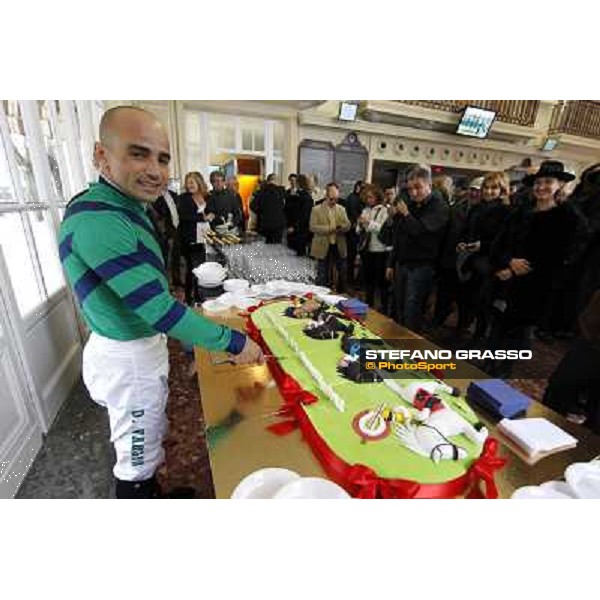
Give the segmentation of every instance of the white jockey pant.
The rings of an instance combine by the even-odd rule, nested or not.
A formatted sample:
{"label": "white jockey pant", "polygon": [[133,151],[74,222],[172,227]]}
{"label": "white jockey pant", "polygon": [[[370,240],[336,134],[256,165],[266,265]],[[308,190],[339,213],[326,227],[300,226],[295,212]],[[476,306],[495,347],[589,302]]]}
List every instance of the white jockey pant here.
{"label": "white jockey pant", "polygon": [[113,472],[116,478],[127,481],[137,481],[151,478],[164,459],[162,442],[167,430],[166,408],[168,395],[168,376],[169,368],[166,336],[160,334],[147,338],[129,341],[117,341],[92,333],[83,351],[83,379],[92,399],[108,409],[112,442],[115,448],[117,459]]}

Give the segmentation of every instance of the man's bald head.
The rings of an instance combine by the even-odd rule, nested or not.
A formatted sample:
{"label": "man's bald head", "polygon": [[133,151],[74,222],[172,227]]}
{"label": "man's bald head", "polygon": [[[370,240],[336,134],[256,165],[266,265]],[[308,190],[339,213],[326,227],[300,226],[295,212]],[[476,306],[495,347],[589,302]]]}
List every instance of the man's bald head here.
{"label": "man's bald head", "polygon": [[161,129],[167,135],[161,122],[149,111],[139,107],[128,105],[122,105],[108,109],[103,115],[100,122],[99,131],[99,135],[100,143],[106,146],[110,144],[115,135],[118,135],[121,128],[126,127],[133,122],[140,123],[144,123],[144,125]]}
{"label": "man's bald head", "polygon": [[103,175],[132,197],[145,202],[153,201],[163,192],[168,180],[170,156],[168,135],[162,123],[150,112],[144,109],[132,106],[117,106],[106,111],[101,119],[99,135],[100,141],[95,145],[94,160]]}

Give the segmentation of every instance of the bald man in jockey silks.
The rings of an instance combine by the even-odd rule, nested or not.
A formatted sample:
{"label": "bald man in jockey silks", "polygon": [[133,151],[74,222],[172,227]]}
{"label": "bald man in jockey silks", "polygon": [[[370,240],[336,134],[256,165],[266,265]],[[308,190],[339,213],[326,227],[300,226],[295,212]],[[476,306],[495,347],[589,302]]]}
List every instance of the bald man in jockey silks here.
{"label": "bald man in jockey silks", "polygon": [[170,154],[168,136],[162,125],[150,112],[134,107],[117,107],[105,112],[100,125],[100,141],[95,145],[94,160],[101,174],[99,181],[69,202],[60,231],[60,257],[68,279],[87,323],[92,332],[83,354],[83,378],[92,398],[108,409],[112,441],[117,457],[114,471],[117,498],[153,498],[162,496],[154,474],[164,458],[162,442],[167,426],[165,410],[168,396],[168,365],[167,336],[212,350],[228,351],[237,364],[262,362],[263,357],[259,347],[242,333],[217,324],[197,314],[170,295],[164,262],[154,228],[145,211],[145,206],[163,193],[168,181]]}

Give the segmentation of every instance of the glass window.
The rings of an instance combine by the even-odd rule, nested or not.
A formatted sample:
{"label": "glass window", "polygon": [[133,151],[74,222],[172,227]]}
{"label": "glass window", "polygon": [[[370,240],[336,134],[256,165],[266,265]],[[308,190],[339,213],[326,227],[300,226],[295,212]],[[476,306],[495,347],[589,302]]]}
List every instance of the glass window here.
{"label": "glass window", "polygon": [[210,150],[211,154],[216,154],[220,149],[234,150],[236,145],[235,140],[235,119],[232,117],[216,115],[212,115],[209,122],[210,140]]}
{"label": "glass window", "polygon": [[282,160],[278,158],[274,158],[273,165],[273,171],[276,175],[279,182],[283,182],[284,181],[283,176],[283,160]]}
{"label": "glass window", "polygon": [[190,145],[195,145],[201,143],[201,138],[200,121],[199,116],[197,112],[189,111],[185,111],[185,134],[186,142]]}
{"label": "glass window", "polygon": [[219,138],[219,147],[225,149],[235,149],[235,126],[232,124],[227,124],[221,128]]}
{"label": "glass window", "polygon": [[65,158],[64,163],[66,170],[67,175],[69,182],[71,193],[74,190],[80,191],[78,188],[76,181],[76,177],[73,163],[70,159],[68,144],[65,140],[60,143],[62,154]]}
{"label": "glass window", "polygon": [[[186,172],[198,171],[201,163],[201,147],[197,145],[188,145],[186,148],[186,166],[187,164]],[[183,186],[183,179],[182,184]]]}
{"label": "glass window", "polygon": [[263,152],[265,151],[265,145],[264,124],[262,123],[254,127],[254,151]]}
{"label": "glass window", "polygon": [[84,169],[84,174],[87,181],[91,181],[91,164],[88,164],[88,150],[86,147],[87,140],[82,122],[82,118],[76,100],[73,103],[73,112],[75,120],[75,130],[78,137],[78,151],[82,160],[82,164]]}
{"label": "glass window", "polygon": [[4,100],[3,104],[8,123],[10,139],[5,141],[11,144],[16,160],[19,177],[26,201],[39,201],[29,151],[27,145],[23,123],[18,102]]}
{"label": "glass window", "polygon": [[56,145],[56,156],[58,159],[62,174],[62,180],[65,185],[65,200],[68,200],[75,193],[81,191],[75,171],[78,157],[69,151],[69,146],[67,142],[67,134],[66,111],[61,110],[61,103],[56,101],[56,114],[55,112],[56,122],[52,124]]}
{"label": "glass window", "polygon": [[13,189],[12,182],[9,170],[8,162],[6,158],[5,150],[1,138],[0,141],[0,202],[14,202],[16,201]]}
{"label": "glass window", "polygon": [[21,315],[24,316],[34,310],[43,300],[36,278],[31,255],[26,239],[21,214],[17,213],[0,214],[0,242],[16,299]]}
{"label": "glass window", "polygon": [[50,101],[38,101],[38,106],[41,126],[46,154],[49,165],[53,189],[56,197],[60,199],[65,199],[67,194],[60,169],[60,161],[59,154],[62,150],[59,139],[58,132],[54,130],[50,116],[50,108],[49,103],[52,102],[58,111],[56,100]]}
{"label": "glass window", "polygon": [[260,152],[264,152],[265,148],[265,136],[264,132],[265,124],[264,120],[253,120],[245,119],[241,121],[242,137],[242,149],[246,151]]}
{"label": "glass window", "polygon": [[51,296],[65,286],[65,281],[59,257],[51,220],[48,211],[32,211],[28,215],[31,225],[40,263],[40,267],[43,276],[47,294]]}
{"label": "glass window", "polygon": [[253,151],[253,132],[249,129],[242,129],[242,149],[248,151]]}
{"label": "glass window", "polygon": [[274,125],[274,150],[277,151],[283,152],[284,148],[283,149],[284,143],[284,135],[285,127],[282,123],[276,122]]}

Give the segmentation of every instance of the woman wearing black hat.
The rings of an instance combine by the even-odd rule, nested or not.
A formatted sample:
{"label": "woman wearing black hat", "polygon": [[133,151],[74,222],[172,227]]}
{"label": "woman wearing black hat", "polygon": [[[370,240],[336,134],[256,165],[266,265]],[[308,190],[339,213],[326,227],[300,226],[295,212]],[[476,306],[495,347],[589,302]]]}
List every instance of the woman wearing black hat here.
{"label": "woman wearing black hat", "polygon": [[[539,318],[552,288],[553,279],[569,260],[577,232],[581,225],[581,218],[570,203],[556,203],[556,195],[565,182],[573,180],[574,176],[564,170],[564,165],[557,161],[544,161],[536,174],[526,177],[525,183],[533,184],[533,205],[516,209],[508,218],[491,248],[490,261],[494,271],[496,284],[492,299],[494,312],[492,330],[489,343],[490,349],[522,349],[528,345],[529,331]],[[513,365],[506,362],[486,365],[495,376],[508,376]]]}

